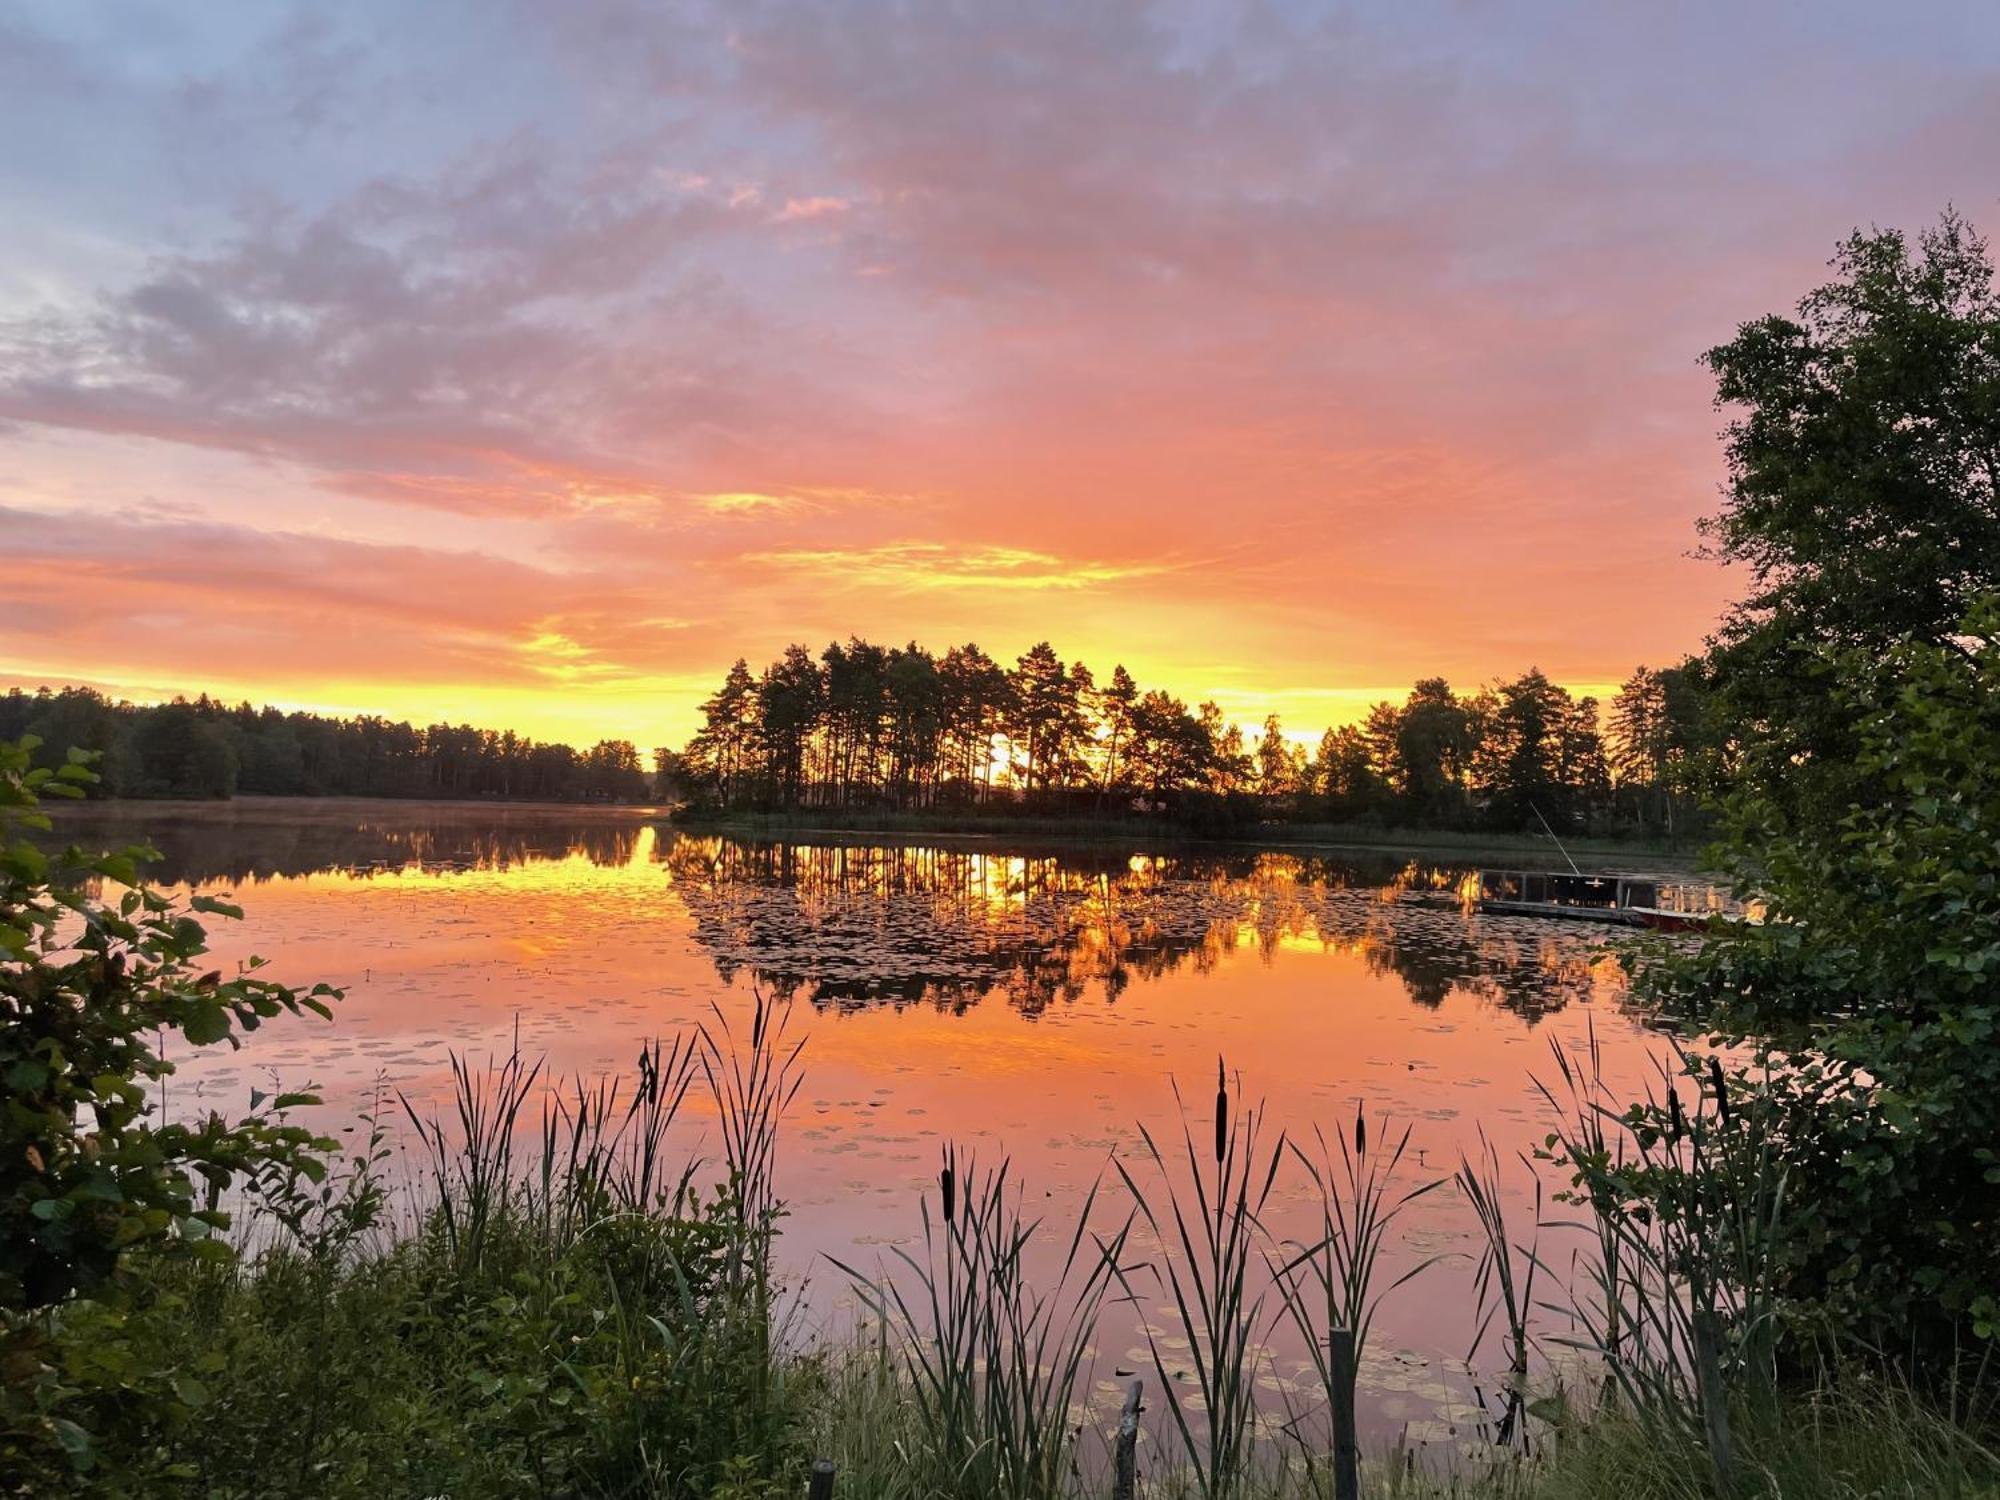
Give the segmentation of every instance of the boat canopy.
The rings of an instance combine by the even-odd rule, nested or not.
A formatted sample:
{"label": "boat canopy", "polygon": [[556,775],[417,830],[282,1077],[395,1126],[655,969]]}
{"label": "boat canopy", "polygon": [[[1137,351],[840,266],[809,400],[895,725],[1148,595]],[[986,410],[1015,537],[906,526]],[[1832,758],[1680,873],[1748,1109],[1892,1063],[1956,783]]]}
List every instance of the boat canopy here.
{"label": "boat canopy", "polygon": [[1480,900],[1526,906],[1589,909],[1651,908],[1658,904],[1660,883],[1657,877],[1608,873],[1587,874],[1547,871],[1507,870],[1481,870],[1480,875]]}

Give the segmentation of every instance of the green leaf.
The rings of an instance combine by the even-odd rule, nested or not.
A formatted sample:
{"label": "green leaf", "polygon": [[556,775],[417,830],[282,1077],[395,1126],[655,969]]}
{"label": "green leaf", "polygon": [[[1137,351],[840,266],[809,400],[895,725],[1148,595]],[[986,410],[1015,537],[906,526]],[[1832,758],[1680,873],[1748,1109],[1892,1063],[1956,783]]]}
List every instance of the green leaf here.
{"label": "green leaf", "polygon": [[227,1039],[231,1033],[230,1019],[221,1002],[212,996],[201,996],[196,1002],[182,1025],[182,1031],[189,1043],[198,1046],[212,1045]]}
{"label": "green leaf", "polygon": [[94,1466],[96,1458],[94,1439],[89,1432],[70,1419],[55,1417],[50,1419],[50,1427],[72,1465],[80,1471],[88,1471]]}

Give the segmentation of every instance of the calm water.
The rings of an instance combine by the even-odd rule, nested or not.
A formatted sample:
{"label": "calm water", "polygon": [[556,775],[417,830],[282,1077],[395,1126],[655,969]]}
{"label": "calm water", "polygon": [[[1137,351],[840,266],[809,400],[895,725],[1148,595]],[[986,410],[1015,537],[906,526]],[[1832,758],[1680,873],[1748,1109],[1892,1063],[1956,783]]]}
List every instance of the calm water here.
{"label": "calm water", "polygon": [[[779,844],[687,835],[632,815],[371,804],[240,804],[214,809],[128,808],[65,818],[69,835],[121,842],[142,829],[165,855],[159,879],[237,892],[248,918],[216,930],[221,955],[265,954],[279,979],[344,986],[336,1022],[275,1025],[237,1053],[194,1061],[174,1081],[177,1099],[239,1110],[253,1087],[316,1083],[343,1116],[383,1086],[442,1101],[449,1051],[545,1054],[555,1075],[623,1068],[646,1040],[748,1005],[752,985],[792,999],[809,1075],[781,1141],[786,1260],[811,1318],[837,1328],[852,1307],[824,1254],[864,1264],[919,1235],[918,1204],[947,1138],[1011,1165],[1060,1229],[1114,1151],[1131,1155],[1142,1122],[1159,1138],[1178,1131],[1172,1081],[1184,1087],[1205,1138],[1218,1053],[1267,1107],[1266,1134],[1345,1128],[1358,1105],[1414,1126],[1412,1178],[1446,1175],[1484,1131],[1512,1177],[1525,1239],[1531,1169],[1517,1158],[1544,1137],[1550,1120],[1532,1080],[1552,1077],[1551,1044],[1580,1049],[1594,1032],[1613,1080],[1639,1082],[1661,1044],[1624,1008],[1624,981],[1601,928],[1469,913],[1457,897],[1470,863],[1378,853],[1155,852],[979,842],[883,846],[803,837]],[[1464,1430],[1480,1367],[1500,1364],[1497,1346],[1465,1362],[1476,1321],[1465,1208],[1449,1189],[1428,1195],[1405,1221],[1400,1263],[1444,1251],[1447,1258],[1386,1302],[1364,1372],[1372,1424],[1441,1442]],[[1105,1331],[1097,1375],[1145,1366],[1129,1308]],[[1273,1237],[1305,1232],[1307,1200],[1286,1174],[1267,1218]],[[1276,1332],[1264,1384],[1280,1388],[1297,1372],[1296,1351]],[[1567,1255],[1555,1229],[1542,1242],[1551,1265]]]}

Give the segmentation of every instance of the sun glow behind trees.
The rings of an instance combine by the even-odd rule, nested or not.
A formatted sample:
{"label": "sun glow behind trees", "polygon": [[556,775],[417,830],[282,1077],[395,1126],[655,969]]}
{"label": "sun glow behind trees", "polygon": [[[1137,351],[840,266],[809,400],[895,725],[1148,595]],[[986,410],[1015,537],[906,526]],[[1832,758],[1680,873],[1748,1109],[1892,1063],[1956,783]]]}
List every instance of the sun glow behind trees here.
{"label": "sun glow behind trees", "polygon": [[1102,680],[1081,660],[1067,664],[1048,642],[1038,643],[1007,669],[971,642],[937,655],[916,644],[888,648],[857,638],[829,645],[818,658],[796,643],[758,675],[740,658],[702,708],[703,726],[682,751],[657,754],[662,783],[710,810],[879,807],[904,810],[994,805],[1114,814],[1216,812],[1460,827],[1526,828],[1547,817],[1574,826],[1596,820],[1670,831],[1701,747],[1698,700],[1689,671],[1637,669],[1615,698],[1608,735],[1595,696],[1573,694],[1535,670],[1462,696],[1440,677],[1421,680],[1402,703],[1379,702],[1360,723],[1327,730],[1312,749],[1287,734],[1274,712],[1253,740],[1212,701],[1190,705],[1162,689],[1144,689],[1121,663]]}

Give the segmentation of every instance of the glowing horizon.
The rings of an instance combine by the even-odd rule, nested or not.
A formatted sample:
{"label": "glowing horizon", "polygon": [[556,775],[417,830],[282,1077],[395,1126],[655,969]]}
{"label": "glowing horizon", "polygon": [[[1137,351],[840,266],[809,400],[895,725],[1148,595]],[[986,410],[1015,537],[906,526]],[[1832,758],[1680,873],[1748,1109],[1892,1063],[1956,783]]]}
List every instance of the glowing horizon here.
{"label": "glowing horizon", "polygon": [[1065,656],[1308,738],[1435,674],[1464,692],[1533,668],[1594,694],[1696,649],[1737,582],[1688,554],[1723,473],[1701,351],[1816,285],[1834,241],[1857,224],[1923,225],[1951,200],[1989,229],[2000,150],[2000,20],[1957,8],[1558,5],[1527,15],[1450,4],[945,8],[579,4],[505,12],[467,5],[77,7],[31,0],[0,27],[0,119],[19,148],[0,201],[15,232],[0,249],[0,686],[82,683],[140,702],[183,693],[518,730],[538,738],[680,744],[731,660],[762,666],[791,642],[978,643],[1004,663],[1044,638]]}
{"label": "glowing horizon", "polygon": [[[206,693],[230,706],[242,703],[345,717],[373,715],[422,727],[440,722],[496,731],[512,730],[538,740],[566,742],[583,749],[600,739],[630,739],[645,756],[661,745],[679,750],[699,721],[698,704],[720,685],[720,677],[664,693],[622,686],[615,694],[556,704],[537,694],[514,699],[472,691],[462,700],[424,690],[364,683],[323,698],[268,694],[259,688],[242,686],[133,684],[99,676],[55,682],[13,672],[0,665],[0,690],[81,687],[143,706]],[[1193,706],[1213,698],[1228,720],[1253,737],[1268,713],[1279,713],[1286,738],[1311,748],[1326,729],[1361,723],[1376,702],[1403,703],[1412,686],[1278,690],[1267,704],[1250,688],[1239,694],[1187,694],[1134,672],[1142,690],[1163,687]],[[1576,696],[1595,696],[1607,710],[1619,683],[1557,682]],[[1314,715],[1295,719],[1287,706],[1301,701],[1325,706]],[[1452,684],[1465,697],[1491,684],[1492,677]],[[661,715],[650,705],[671,702],[673,713]],[[632,724],[664,728],[633,730]],[[998,658],[1011,667],[1013,656]]]}

